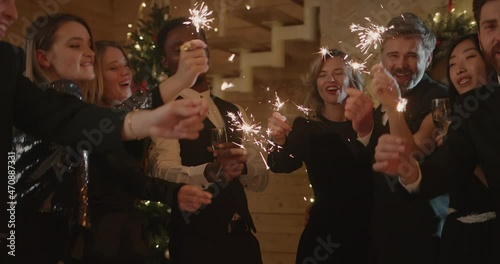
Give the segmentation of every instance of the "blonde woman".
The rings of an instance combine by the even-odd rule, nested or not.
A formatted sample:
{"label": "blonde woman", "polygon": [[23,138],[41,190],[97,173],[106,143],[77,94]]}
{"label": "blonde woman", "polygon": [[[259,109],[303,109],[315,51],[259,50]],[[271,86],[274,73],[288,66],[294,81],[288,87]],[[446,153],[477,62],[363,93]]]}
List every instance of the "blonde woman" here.
{"label": "blonde woman", "polygon": [[[309,219],[303,232],[297,249],[296,264],[317,262],[326,263],[367,263],[370,227],[371,201],[373,196],[372,175],[369,152],[361,141],[369,135],[373,122],[371,116],[373,104],[369,98],[361,92],[363,81],[358,71],[351,68],[348,63],[348,57],[343,51],[331,50],[328,55],[315,61],[306,83],[309,89],[309,106],[315,110],[315,116],[310,119],[300,117],[296,119],[291,127],[282,115],[275,113],[269,118],[268,127],[271,130],[274,142],[281,148],[273,148],[268,157],[268,163],[272,171],[278,173],[290,173],[300,168],[305,163],[314,194],[314,202],[309,213]],[[319,254],[319,245],[328,245],[328,249]]]}

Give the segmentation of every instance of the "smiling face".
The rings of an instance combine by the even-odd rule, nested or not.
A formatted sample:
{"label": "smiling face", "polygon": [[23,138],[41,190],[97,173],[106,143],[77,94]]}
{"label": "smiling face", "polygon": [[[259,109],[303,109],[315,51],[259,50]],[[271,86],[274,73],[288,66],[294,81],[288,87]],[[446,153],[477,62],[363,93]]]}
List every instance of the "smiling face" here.
{"label": "smiling face", "polygon": [[48,51],[40,50],[36,50],[38,62],[43,70],[51,80],[57,80],[62,79],[71,80],[77,82],[94,80],[95,76],[93,64],[94,62],[94,53],[92,49],[90,34],[82,24],[72,21],[61,24],[54,35],[54,42]]}
{"label": "smiling face", "polygon": [[487,83],[487,70],[486,65],[477,47],[472,40],[466,39],[455,46],[451,54],[449,62],[449,74],[451,80],[459,95],[471,90]]}
{"label": "smiling face", "polygon": [[430,53],[425,51],[421,38],[406,38],[401,36],[388,39],[384,42],[382,54],[382,65],[391,73],[398,83],[403,93],[413,88],[419,83],[423,76],[427,67],[432,59]]}
{"label": "smiling face", "polygon": [[482,7],[480,12],[479,31],[479,38],[483,54],[488,64],[495,69],[497,75],[500,75],[500,0],[494,1],[487,1]]}
{"label": "smiling face", "polygon": [[132,77],[130,68],[128,62],[123,53],[120,49],[113,47],[107,47],[102,56],[100,63],[100,68],[102,72],[103,82],[103,96],[102,100],[105,105],[113,106],[122,102],[131,96],[131,83]]}
{"label": "smiling face", "polygon": [[328,58],[323,64],[316,83],[317,85],[318,92],[323,101],[325,105],[330,104],[339,104],[343,102],[347,95],[346,90],[349,82],[348,78],[346,74],[346,64],[342,59],[337,57]]}
{"label": "smiling face", "polygon": [[13,23],[17,18],[18,15],[17,10],[15,6],[15,0],[0,0],[0,41],[6,34],[8,29]]}

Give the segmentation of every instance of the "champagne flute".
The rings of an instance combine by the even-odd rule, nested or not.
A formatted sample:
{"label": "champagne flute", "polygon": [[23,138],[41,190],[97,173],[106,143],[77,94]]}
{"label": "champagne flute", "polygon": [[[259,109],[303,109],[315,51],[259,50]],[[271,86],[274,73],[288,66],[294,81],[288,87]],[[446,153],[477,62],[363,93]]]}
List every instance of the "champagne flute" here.
{"label": "champagne flute", "polygon": [[451,123],[452,117],[450,103],[448,98],[437,98],[432,100],[432,106],[431,104],[432,113],[432,117],[434,125],[440,134],[446,134],[448,130],[448,128]]}
{"label": "champagne flute", "polygon": [[214,151],[221,150],[223,150],[217,145],[222,144],[228,142],[228,140],[225,128],[223,127],[219,128],[212,128],[211,131],[211,143]]}

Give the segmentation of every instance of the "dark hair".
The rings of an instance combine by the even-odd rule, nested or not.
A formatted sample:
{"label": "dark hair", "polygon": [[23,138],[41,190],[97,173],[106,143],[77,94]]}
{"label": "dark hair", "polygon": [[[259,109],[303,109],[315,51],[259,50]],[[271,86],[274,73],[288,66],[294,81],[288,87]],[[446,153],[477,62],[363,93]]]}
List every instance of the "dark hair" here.
{"label": "dark hair", "polygon": [[[156,46],[160,56],[166,56],[165,52],[164,47],[168,34],[174,29],[180,26],[191,26],[185,24],[192,21],[189,18],[185,17],[180,17],[178,18],[172,19],[166,22],[167,23],[163,26],[158,34],[157,44]],[[206,42],[206,38],[205,33],[203,29],[200,29],[200,35],[202,39],[202,40]]]}
{"label": "dark hair", "polygon": [[459,95],[457,90],[454,86],[452,80],[451,82],[450,70],[450,66],[449,61],[452,53],[455,48],[461,43],[467,40],[471,40],[474,44],[477,50],[480,55],[484,59],[482,52],[480,52],[480,46],[478,37],[476,33],[471,33],[473,34],[470,34],[459,36],[451,40],[448,45],[447,56],[446,55],[447,61],[447,77],[449,84],[449,88],[448,90],[450,101],[453,105],[455,98]]}
{"label": "dark hair", "polygon": [[475,20],[477,24],[478,32],[480,29],[479,25],[480,21],[480,18],[481,10],[485,3],[489,1],[490,0],[473,0],[473,2],[472,7]]}
{"label": "dark hair", "polygon": [[[422,43],[427,54],[428,55],[432,54],[436,44],[436,37],[419,17],[412,13],[406,13],[395,17],[389,22],[387,26],[387,30],[382,34],[383,42],[387,40],[398,36],[402,36],[406,38],[418,38],[422,39]],[[382,43],[382,50],[384,49],[384,45]]]}
{"label": "dark hair", "polygon": [[358,69],[354,69],[347,63],[350,61],[350,57],[342,51],[335,49],[329,50],[329,54],[325,55],[325,58],[321,57],[318,58],[313,61],[310,72],[306,76],[304,82],[309,91],[306,100],[305,105],[309,108],[314,109],[316,115],[321,113],[324,109],[324,102],[319,93],[317,85],[317,80],[320,73],[326,60],[330,59],[334,57],[340,58],[346,65],[346,76],[349,80],[349,85],[359,90],[363,90],[364,80],[361,73]]}

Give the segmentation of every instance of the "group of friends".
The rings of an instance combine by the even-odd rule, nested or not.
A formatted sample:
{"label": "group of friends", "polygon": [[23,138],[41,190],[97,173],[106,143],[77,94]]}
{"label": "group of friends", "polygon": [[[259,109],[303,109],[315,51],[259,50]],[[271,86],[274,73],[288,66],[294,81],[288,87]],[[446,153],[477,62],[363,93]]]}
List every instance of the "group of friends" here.
{"label": "group of friends", "polygon": [[[144,221],[134,207],[137,198],[161,202],[172,208],[169,230],[169,250],[171,263],[262,263],[260,245],[254,234],[256,229],[249,211],[245,191],[263,191],[268,184],[269,173],[255,146],[248,144],[229,116],[249,120],[241,107],[211,94],[205,74],[210,66],[207,39],[183,18],[170,19],[157,35],[158,57],[171,76],[149,92],[131,95],[132,74],[126,54],[118,44],[110,41],[94,41],[86,20],[70,14],[57,14],[37,18],[31,25],[24,49],[0,41],[0,74],[8,123],[2,135],[5,153],[15,149],[20,170],[16,175],[15,256],[8,256],[8,263],[146,263],[149,255]],[[306,213],[308,219],[297,249],[296,263],[500,263],[500,221],[496,216],[500,211],[500,143],[496,132],[500,125],[500,56],[500,0],[473,0],[473,8],[478,33],[456,37],[449,46],[447,72],[449,88],[426,75],[437,40],[422,20],[410,12],[392,18],[382,36],[381,63],[373,66],[371,83],[367,86],[358,70],[349,66],[349,55],[339,50],[330,50],[327,56],[315,60],[305,82],[309,93],[307,104],[315,113],[309,118],[298,117],[291,123],[277,111],[268,118],[272,138],[266,163],[272,172],[289,173],[305,165],[316,200]],[[454,114],[447,133],[438,132],[433,123],[431,109],[432,99],[449,98]],[[0,1],[0,39],[18,16],[14,0]],[[211,147],[210,130],[225,127],[228,139],[218,150]],[[366,91],[370,91],[380,104],[377,108]],[[398,110],[403,98],[407,102],[405,111]]]}

